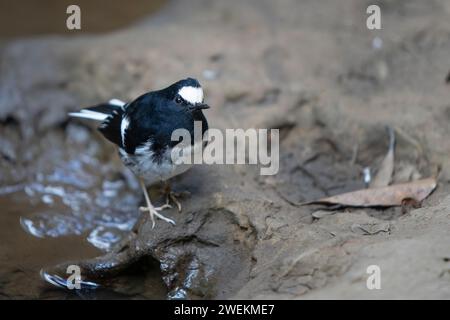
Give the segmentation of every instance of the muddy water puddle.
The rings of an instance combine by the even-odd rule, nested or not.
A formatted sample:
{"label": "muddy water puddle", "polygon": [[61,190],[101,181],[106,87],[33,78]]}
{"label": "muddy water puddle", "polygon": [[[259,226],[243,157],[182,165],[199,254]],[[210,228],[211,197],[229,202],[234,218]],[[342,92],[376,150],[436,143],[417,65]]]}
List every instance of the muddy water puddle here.
{"label": "muddy water puddle", "polygon": [[0,257],[0,290],[3,298],[52,298],[65,297],[66,293],[54,291],[41,280],[39,273],[40,269],[47,264],[57,263],[63,259],[75,259],[86,256],[94,257],[100,251],[91,245],[80,236],[73,235],[57,238],[48,237],[38,238],[26,232],[21,226],[20,219],[32,213],[36,209],[29,205],[26,198],[17,194],[11,194],[0,198],[1,213],[0,218]]}
{"label": "muddy water puddle", "polygon": [[[76,261],[101,255],[104,250],[95,247],[96,241],[107,243],[108,237],[102,236],[99,241],[85,225],[81,222],[76,230],[63,225],[63,219],[56,214],[57,208],[49,208],[45,203],[33,204],[26,192],[15,192],[7,195],[0,196],[0,294],[0,298],[51,299],[100,299],[129,298],[136,299],[143,298],[150,299],[165,298],[166,290],[162,282],[158,264],[151,262],[140,266],[139,272],[130,272],[111,281],[106,288],[80,292],[58,289],[43,281],[40,275],[40,270],[45,267],[55,265],[65,261]],[[114,240],[112,232],[110,236]],[[46,217],[45,221],[42,217]]]}
{"label": "muddy water puddle", "polygon": [[92,138],[92,132],[80,126],[70,126],[65,130],[54,130],[25,144],[21,144],[18,138],[13,134],[4,136],[15,148],[13,153],[21,156],[2,159],[1,165],[0,204],[0,297],[8,298],[164,298],[166,294],[161,278],[159,266],[152,262],[141,264],[142,270],[122,275],[107,285],[105,289],[76,294],[65,290],[56,289],[41,279],[40,269],[69,261],[78,261],[98,256],[108,251],[126,235],[132,228],[139,216],[138,208],[141,200],[141,193],[133,176],[113,160],[116,155],[114,150]]}
{"label": "muddy water puddle", "polygon": [[[0,298],[42,298],[46,299],[111,298],[165,298],[166,290],[162,283],[159,266],[152,262],[142,265],[143,270],[121,276],[108,284],[108,288],[87,292],[76,293],[55,288],[41,279],[40,269],[66,261],[76,261],[98,256],[106,252],[130,230],[138,218],[137,208],[141,199],[141,193],[137,191],[132,178],[125,176],[115,167],[106,165],[96,159],[112,151],[94,142],[87,142],[93,133],[81,128],[76,128],[67,134],[56,130],[38,137],[31,135],[25,138],[14,120],[12,125],[6,121],[0,129]],[[3,1],[0,5],[0,12],[6,13],[1,20],[0,43],[24,37],[59,34],[66,36],[110,32],[129,26],[158,12],[167,1],[145,1],[135,0],[125,4],[120,1],[77,1],[81,11],[82,30],[70,31],[66,29],[67,7],[73,2],[67,1]]]}

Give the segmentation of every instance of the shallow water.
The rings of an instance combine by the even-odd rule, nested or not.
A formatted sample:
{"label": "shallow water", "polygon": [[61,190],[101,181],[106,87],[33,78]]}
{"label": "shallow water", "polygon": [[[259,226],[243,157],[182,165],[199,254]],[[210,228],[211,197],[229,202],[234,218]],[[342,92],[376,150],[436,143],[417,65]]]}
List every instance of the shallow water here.
{"label": "shallow water", "polygon": [[66,259],[78,259],[84,257],[94,257],[101,252],[88,243],[82,235],[67,235],[59,238],[47,237],[39,238],[32,235],[23,230],[20,223],[21,218],[41,209],[46,209],[41,206],[31,206],[26,196],[15,193],[0,197],[1,212],[0,217],[0,257],[0,293],[3,298],[64,298],[68,293],[56,291],[41,280],[39,273],[40,269],[45,266],[58,263]]}
{"label": "shallow water", "polygon": [[[0,162],[0,298],[42,298],[46,299],[111,298],[166,298],[166,290],[161,279],[159,266],[152,261],[140,267],[145,269],[127,274],[117,278],[102,290],[75,292],[59,289],[43,281],[39,273],[42,268],[73,260],[82,260],[98,256],[107,251],[132,228],[139,215],[138,208],[142,196],[134,177],[114,162],[113,149],[104,141],[96,142],[94,132],[80,126],[70,125],[64,130],[55,130],[38,137],[24,135],[15,123],[1,123],[1,136],[0,147],[3,157]],[[110,32],[130,25],[158,11],[166,1],[162,0],[152,1],[134,0],[126,3],[119,1],[76,1],[81,9],[82,31],[68,31],[65,24],[67,16],[66,9],[72,1],[7,1],[0,3],[0,12],[4,13],[0,22],[0,41],[40,35],[60,34],[66,36],[80,34]]]}
{"label": "shallow water", "polygon": [[[114,160],[117,152],[105,142],[97,141],[95,133],[79,125],[71,124],[64,130],[54,130],[21,146],[30,153],[30,162],[23,156],[20,142],[13,135],[3,137],[16,147],[15,151],[22,156],[15,161],[3,159],[1,168],[0,205],[0,298],[165,298],[166,290],[163,284],[158,264],[150,261],[140,266],[141,270],[124,275],[107,284],[106,288],[92,292],[72,292],[56,288],[42,280],[40,276],[40,269],[69,261],[92,258],[106,252],[129,232],[139,216],[138,208],[142,198],[142,194],[133,175]],[[47,142],[40,146],[41,141]]]}
{"label": "shallow water", "polygon": [[93,246],[87,239],[89,231],[76,235],[71,234],[54,237],[49,236],[37,237],[28,233],[21,227],[20,220],[27,216],[46,209],[43,205],[32,205],[24,194],[16,193],[0,197],[0,285],[0,298],[13,299],[102,299],[131,298],[135,299],[144,298],[165,298],[166,290],[159,275],[158,265],[153,264],[143,272],[130,273],[117,278],[105,288],[99,290],[83,291],[74,291],[59,289],[43,281],[40,275],[40,270],[44,267],[53,265],[66,261],[84,259],[98,256],[102,252]]}

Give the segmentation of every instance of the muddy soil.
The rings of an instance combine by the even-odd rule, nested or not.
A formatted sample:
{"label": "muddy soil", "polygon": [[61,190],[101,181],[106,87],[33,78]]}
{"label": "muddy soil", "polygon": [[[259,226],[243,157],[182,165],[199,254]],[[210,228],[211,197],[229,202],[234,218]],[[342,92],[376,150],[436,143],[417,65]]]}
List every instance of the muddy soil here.
{"label": "muddy soil", "polygon": [[[12,42],[2,48],[0,70],[0,168],[1,240],[0,296],[7,298],[246,298],[282,299],[347,298],[450,298],[450,139],[450,88],[445,80],[450,69],[448,54],[450,47],[450,4],[445,1],[377,1],[382,10],[382,31],[367,31],[365,10],[371,1],[279,1],[179,1],[171,3],[156,16],[136,26],[108,35],[65,38],[46,37]],[[114,149],[87,123],[67,119],[67,112],[114,97],[127,100],[186,76],[198,77],[205,90],[211,128],[280,128],[280,172],[273,176],[260,176],[257,166],[197,166],[171,182],[174,189],[191,193],[182,200],[183,212],[165,211],[178,225],[172,226],[159,221],[153,230],[148,217],[137,212],[143,199],[135,178],[121,164]],[[390,143],[385,126],[394,127],[397,137],[394,182],[405,182],[423,177],[438,176],[438,188],[419,208],[331,209],[332,213],[320,219],[312,218],[318,206],[300,206],[304,202],[365,187],[362,170],[368,166],[376,173]],[[66,266],[76,263],[82,268],[82,279],[100,284],[101,290],[84,290],[80,295],[53,287],[38,277],[41,269],[51,279],[65,278]],[[379,265],[382,273],[382,290],[367,290],[367,266]],[[152,187],[152,196],[163,203],[158,186]]]}

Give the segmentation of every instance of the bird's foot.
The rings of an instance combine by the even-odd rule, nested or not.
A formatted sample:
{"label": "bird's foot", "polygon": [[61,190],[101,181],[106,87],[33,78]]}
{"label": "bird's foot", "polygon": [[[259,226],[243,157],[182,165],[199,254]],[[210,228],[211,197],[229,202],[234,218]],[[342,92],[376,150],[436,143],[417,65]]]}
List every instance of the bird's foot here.
{"label": "bird's foot", "polygon": [[180,198],[191,194],[187,191],[181,192],[173,192],[171,191],[167,193],[166,200],[166,205],[170,205],[169,204],[170,199],[177,207],[179,212],[183,211],[182,210],[182,208],[181,204],[177,198]]}
{"label": "bird's foot", "polygon": [[168,218],[158,212],[168,208],[172,208],[170,204],[167,203],[162,206],[158,207],[149,206],[145,207],[141,207],[139,208],[141,212],[149,212],[152,223],[152,229],[154,228],[155,224],[155,216],[173,225],[175,225],[176,224],[174,220]]}

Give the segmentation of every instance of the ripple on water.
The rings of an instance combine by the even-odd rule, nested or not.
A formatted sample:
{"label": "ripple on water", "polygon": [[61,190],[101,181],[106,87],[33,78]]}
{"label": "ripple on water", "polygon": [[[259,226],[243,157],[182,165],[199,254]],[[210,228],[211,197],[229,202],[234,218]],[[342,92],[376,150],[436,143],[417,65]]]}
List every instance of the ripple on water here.
{"label": "ripple on water", "polygon": [[2,188],[3,193],[23,191],[35,209],[20,218],[21,225],[28,233],[39,238],[50,237],[54,238],[63,236],[88,234],[87,239],[90,243],[101,250],[108,251],[115,244],[121,240],[127,231],[131,230],[137,219],[139,213],[137,209],[141,198],[137,182],[127,173],[123,174],[115,168],[108,164],[102,164],[81,152],[77,157],[64,162],[59,162],[46,174],[42,172],[37,173],[32,181],[26,184]]}

